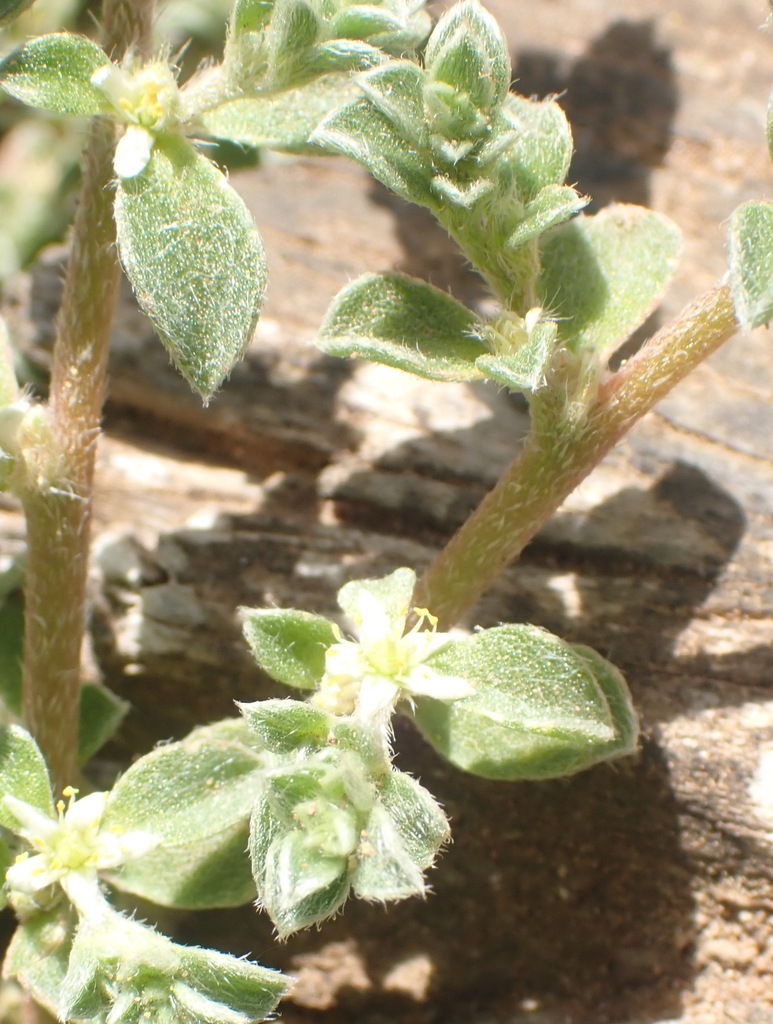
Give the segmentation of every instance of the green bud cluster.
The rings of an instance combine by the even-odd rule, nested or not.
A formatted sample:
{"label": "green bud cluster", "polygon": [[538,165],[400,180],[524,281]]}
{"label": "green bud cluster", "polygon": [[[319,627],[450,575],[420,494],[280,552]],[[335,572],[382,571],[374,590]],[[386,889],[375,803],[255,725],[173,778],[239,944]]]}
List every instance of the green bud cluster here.
{"label": "green bud cluster", "polygon": [[357,3],[350,0],[238,0],[233,11],[226,55],[226,71],[234,93],[248,94],[257,86],[263,91],[274,91],[296,87],[320,75],[365,69],[383,62],[387,56],[411,53],[423,43],[429,33],[431,22],[422,0],[373,0],[369,3]]}
{"label": "green bud cluster", "polygon": [[[571,135],[561,112],[554,103],[532,104],[509,94],[510,64],[507,46],[496,22],[476,0],[462,0],[439,21],[426,46],[423,68],[404,60],[381,66],[362,76],[359,82],[365,96],[327,118],[312,137],[314,143],[358,158],[389,187],[413,201],[428,206],[461,244],[510,308],[524,315],[534,301],[539,262],[534,258],[533,242],[547,227],[570,218],[587,202],[563,183],[571,155]],[[530,204],[537,200],[542,215],[536,223]],[[532,231],[523,231],[524,222],[532,224]]]}
{"label": "green bud cluster", "polygon": [[367,900],[388,901],[425,893],[424,873],[448,835],[448,822],[434,799],[413,779],[384,762],[380,747],[356,724],[305,703],[289,700],[271,700],[242,706],[242,712],[259,741],[266,744],[267,766],[251,815],[249,848],[260,906],[268,913],[281,936],[316,923],[338,912],[350,893]]}

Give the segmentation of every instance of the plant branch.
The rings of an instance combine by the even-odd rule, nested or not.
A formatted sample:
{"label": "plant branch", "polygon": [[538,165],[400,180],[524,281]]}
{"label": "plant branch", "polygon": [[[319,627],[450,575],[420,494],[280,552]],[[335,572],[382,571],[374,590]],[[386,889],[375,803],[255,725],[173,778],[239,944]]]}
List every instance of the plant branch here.
{"label": "plant branch", "polygon": [[[86,593],[95,455],[104,398],[110,330],[119,272],[116,259],[111,182],[113,175],[114,128],[110,121],[94,119],[84,154],[81,194],[71,240],[70,254],[54,352],[49,405],[50,436],[47,451],[33,452],[33,462],[46,470],[35,474],[23,497],[27,526],[27,561],[23,696],[25,720],[45,755],[56,791],[76,778],[81,656],[86,614]],[[103,11],[103,43],[115,57],[128,52],[143,54],[148,52],[154,0],[105,0]]]}
{"label": "plant branch", "polygon": [[440,630],[451,627],[521,551],[558,507],[640,417],[646,413],[701,361],[733,335],[737,328],[729,287],[721,284],[686,308],[674,321],[656,334],[639,352],[601,385],[596,399],[581,422],[543,431],[533,428],[521,454],[432,563],[418,584],[414,598],[416,606],[429,607],[438,618]]}

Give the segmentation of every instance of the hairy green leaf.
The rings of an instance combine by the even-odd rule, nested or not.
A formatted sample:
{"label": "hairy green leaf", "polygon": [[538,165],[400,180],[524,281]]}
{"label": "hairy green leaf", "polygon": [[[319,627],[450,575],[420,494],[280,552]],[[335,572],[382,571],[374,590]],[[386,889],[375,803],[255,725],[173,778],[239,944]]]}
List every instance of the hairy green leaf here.
{"label": "hairy green leaf", "polygon": [[371,610],[375,603],[378,607],[378,614],[386,617],[390,629],[402,631],[411,606],[411,600],[416,581],[416,574],[411,568],[401,567],[384,577],[368,579],[355,579],[345,584],[339,591],[337,596],[338,604],[357,628],[363,626],[363,609]]}
{"label": "hairy green leaf", "polygon": [[50,817],[54,817],[54,808],[49,777],[44,759],[32,736],[22,727],[15,725],[0,725],[0,825],[15,831],[19,824],[15,816],[1,798],[7,794],[25,802],[42,811]]}
{"label": "hairy green leaf", "polygon": [[35,915],[18,927],[11,940],[3,965],[2,973],[4,978],[13,978],[39,1003],[55,1016],[59,1014],[60,996],[63,982],[66,975],[76,922],[76,916],[72,907],[68,905],[52,911]]}
{"label": "hairy green leaf", "polygon": [[255,803],[250,824],[250,854],[260,907],[268,913],[281,936],[320,921],[334,914],[346,899],[350,885],[350,859],[356,848],[364,818],[363,801],[372,802],[366,777],[352,754],[332,749],[327,757],[320,754],[296,764],[290,764],[266,777],[264,791]]}
{"label": "hairy green leaf", "polygon": [[313,55],[306,66],[306,73],[301,78],[328,74],[332,72],[350,72],[365,71],[382,63],[385,59],[382,51],[371,44],[360,40],[336,39],[320,43],[314,48]]}
{"label": "hairy green leaf", "polygon": [[526,244],[549,229],[567,220],[586,206],[589,200],[585,197],[581,196],[571,187],[560,185],[549,185],[541,189],[537,196],[526,205],[523,218],[507,241],[508,247],[515,249]]}
{"label": "hairy green leaf", "polygon": [[242,98],[232,100],[203,113],[199,120],[206,132],[215,137],[250,146],[295,151],[307,145],[311,136],[323,119],[355,98],[358,93],[357,86],[348,75],[331,74],[316,79],[308,85],[266,97]]}
{"label": "hairy green leaf", "polygon": [[415,698],[414,719],[425,736],[443,756],[462,769],[491,779],[539,779],[571,774],[608,759],[634,752],[636,739],[636,719],[624,680],[614,667],[588,648],[574,647],[538,627],[508,625],[484,631],[467,640],[451,644],[433,658],[432,662],[469,680],[477,689],[473,696],[448,704],[424,698]]}
{"label": "hairy green leaf", "polygon": [[422,94],[424,79],[422,70],[409,60],[391,62],[359,77],[358,85],[370,102],[391,124],[401,138],[409,142],[415,148],[424,148],[429,140],[425,121]]}
{"label": "hairy green leaf", "polygon": [[564,113],[556,102],[551,100],[534,100],[513,94],[508,94],[503,107],[503,116],[514,134],[511,143],[501,158],[517,185],[524,201],[534,199],[544,187],[563,183],[569,170],[573,149],[573,141],[570,127]]}
{"label": "hairy green leaf", "polygon": [[263,761],[255,748],[247,724],[236,719],[196,729],[184,740],[159,747],[135,762],[119,780],[111,793],[103,819],[103,827],[145,831],[158,835],[161,845],[174,846],[195,844],[247,819],[251,801],[258,788]]}
{"label": "hairy green leaf", "polygon": [[284,684],[302,689],[314,689],[324,674],[326,649],[337,640],[333,623],[321,616],[294,610],[242,608],[241,613],[244,633],[256,661],[271,677]]}
{"label": "hairy green leaf", "polygon": [[187,910],[242,906],[255,898],[256,890],[247,853],[250,803],[246,798],[243,813],[244,820],[229,825],[217,833],[189,843],[175,844],[164,843],[141,857],[130,861],[118,870],[102,874],[117,889],[138,895],[159,905]]}
{"label": "hairy green leaf", "polygon": [[431,795],[414,779],[403,772],[392,771],[385,779],[377,802],[372,809],[362,832],[359,859],[352,878],[353,889],[360,898],[380,901],[397,900],[427,892],[423,872],[432,864],[440,848],[449,839],[450,831],[445,814]]}
{"label": "hairy green leaf", "polygon": [[60,1019],[86,1020],[103,1024],[137,1024],[149,1020],[162,1024],[251,1024],[265,1019],[287,989],[289,979],[277,972],[248,961],[210,950],[178,945],[148,926],[114,912],[107,912],[102,918],[82,920],[72,946],[68,970],[62,984],[58,1008]]}
{"label": "hairy green leaf", "polygon": [[488,352],[480,339],[485,326],[471,311],[445,293],[419,280],[397,274],[365,275],[347,286],[337,295],[327,313],[316,342],[328,354],[338,356],[359,356],[435,380],[473,380],[482,376],[475,366],[476,358]]}
{"label": "hairy green leaf", "polygon": [[425,53],[425,66],[432,80],[448,84],[457,92],[465,93],[476,107],[489,109],[501,103],[509,91],[511,72],[509,55],[506,42],[496,21],[476,0],[465,0],[455,5],[440,19],[428,41]]}
{"label": "hairy green leaf", "polygon": [[108,876],[113,885],[165,905],[183,907],[235,905],[249,899],[253,891],[245,855],[248,819],[253,801],[260,789],[263,764],[246,723],[237,719],[197,729],[183,741],[158,748],[134,763],[111,791],[102,827],[145,831],[157,837],[158,846]]}
{"label": "hairy green leaf", "polygon": [[729,231],[731,284],[736,314],[743,327],[752,328],[769,322],[773,317],[773,202],[752,201],[743,204],[735,210],[731,218]]}
{"label": "hairy green leaf", "polygon": [[322,20],[308,0],[279,0],[275,5],[266,33],[266,42],[269,65],[268,77],[274,89],[292,86],[309,75],[308,65],[313,56],[312,49],[322,31]]}
{"label": "hairy green leaf", "polygon": [[581,216],[549,233],[542,241],[542,273],[538,281],[542,303],[559,322],[559,333],[566,346],[574,351],[591,350],[607,357],[641,324],[657,303],[676,269],[681,243],[680,231],[666,217],[637,206],[615,203],[593,216]]}
{"label": "hairy green leaf", "polygon": [[[494,353],[478,357],[475,366],[487,376],[512,390],[530,394],[546,384],[546,372],[551,363],[556,347],[557,326],[553,320],[539,322],[531,331],[525,332],[523,343],[509,351],[504,345],[493,344]],[[488,328],[494,337],[500,338],[511,314],[504,314]]]}
{"label": "hairy green leaf", "polygon": [[319,749],[325,746],[331,734],[331,720],[328,714],[309,703],[287,699],[259,700],[250,704],[238,703],[239,708],[253,732],[268,752],[287,753],[305,748]]}
{"label": "hairy green leaf", "polygon": [[[326,118],[312,134],[309,141],[332,153],[340,153],[367,168],[380,181],[402,198],[434,210],[439,206],[431,187],[434,170],[427,154],[417,150],[416,144],[406,140],[403,133],[407,133],[409,123],[413,126],[410,105],[400,105],[401,128],[395,127],[396,113],[388,117],[378,110],[371,99],[358,99]],[[359,82],[369,84],[369,76],[364,76]],[[423,119],[417,130],[424,124]]]}
{"label": "hairy green leaf", "polygon": [[399,900],[416,895],[424,895],[425,889],[423,873],[410,856],[390,815],[381,803],[377,803],[373,808],[362,830],[361,854],[351,880],[355,894],[361,898],[376,901]]}
{"label": "hairy green leaf", "polygon": [[393,13],[387,9],[369,5],[356,4],[339,10],[334,16],[331,23],[332,33],[337,38],[368,39],[374,35],[399,31],[403,24],[402,20]]}
{"label": "hairy green leaf", "polygon": [[103,92],[91,83],[91,77],[95,71],[109,63],[108,57],[100,47],[85,37],[74,33],[57,33],[38,37],[10,55],[0,63],[0,86],[17,99],[33,107],[63,114],[92,116],[109,111],[109,104]]}
{"label": "hairy green leaf", "polygon": [[244,203],[213,164],[178,137],[169,136],[157,141],[146,169],[135,177],[119,180],[116,201],[116,223],[120,257],[143,310],[149,315],[180,372],[205,399],[212,395],[250,342],[260,310],[266,279],[266,266],[262,243]]}

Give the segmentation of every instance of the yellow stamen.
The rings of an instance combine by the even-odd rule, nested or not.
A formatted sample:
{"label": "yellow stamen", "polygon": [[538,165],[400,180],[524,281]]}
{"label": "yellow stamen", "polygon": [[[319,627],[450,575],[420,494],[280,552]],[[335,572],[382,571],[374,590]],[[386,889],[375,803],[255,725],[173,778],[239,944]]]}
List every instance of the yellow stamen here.
{"label": "yellow stamen", "polygon": [[418,617],[417,629],[421,628],[425,619],[429,625],[432,632],[436,631],[438,623],[438,617],[434,615],[426,608],[415,607],[411,610]]}

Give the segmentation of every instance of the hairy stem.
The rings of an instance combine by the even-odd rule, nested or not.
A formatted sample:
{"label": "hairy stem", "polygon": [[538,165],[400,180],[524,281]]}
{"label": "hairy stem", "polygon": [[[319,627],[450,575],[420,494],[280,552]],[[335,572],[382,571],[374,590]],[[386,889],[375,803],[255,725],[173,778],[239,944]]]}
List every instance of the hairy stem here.
{"label": "hairy stem", "polygon": [[737,330],[729,287],[721,284],[685,309],[675,321],[657,333],[633,358],[606,380],[581,423],[549,430],[533,429],[522,452],[493,489],[434,560],[418,584],[414,598],[416,605],[429,608],[438,616],[440,629],[451,627],[519,553],[577,485],[589,474],[620,438],[676,384]]}
{"label": "hairy stem", "polygon": [[[83,164],[83,181],[75,223],[54,351],[49,404],[50,437],[45,443],[49,450],[34,453],[34,463],[46,466],[29,485],[23,499],[27,523],[27,561],[23,693],[25,720],[45,755],[56,791],[76,778],[81,657],[86,613],[86,592],[95,453],[103,404],[111,322],[118,279],[112,206],[114,131],[112,123],[96,118],[88,137]],[[148,52],[154,0],[103,0],[103,44],[115,58],[129,52],[142,56]]]}

